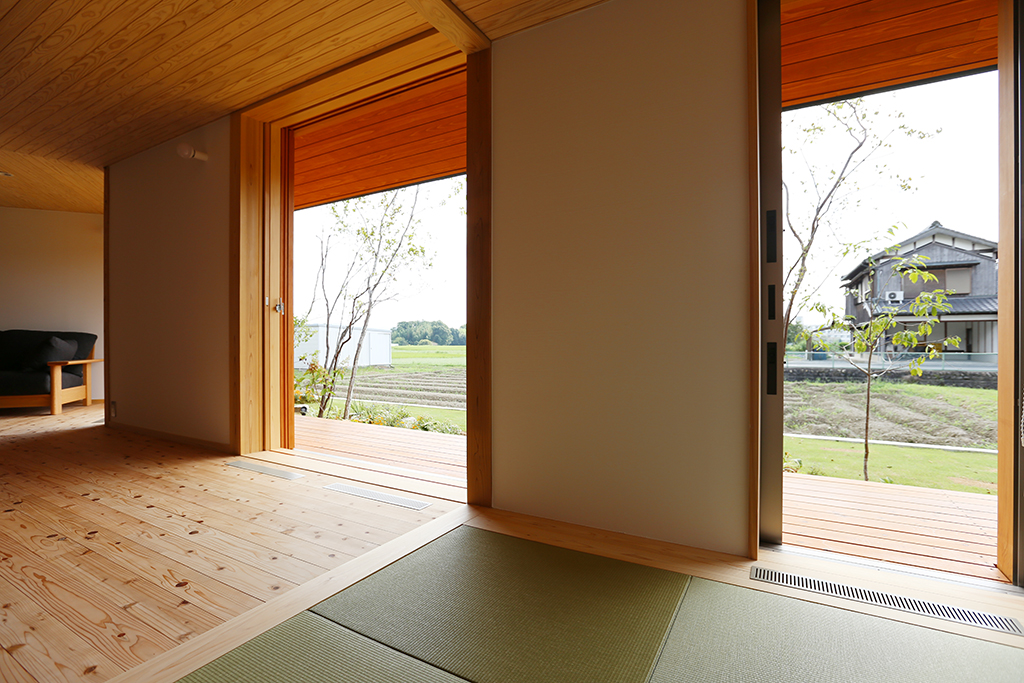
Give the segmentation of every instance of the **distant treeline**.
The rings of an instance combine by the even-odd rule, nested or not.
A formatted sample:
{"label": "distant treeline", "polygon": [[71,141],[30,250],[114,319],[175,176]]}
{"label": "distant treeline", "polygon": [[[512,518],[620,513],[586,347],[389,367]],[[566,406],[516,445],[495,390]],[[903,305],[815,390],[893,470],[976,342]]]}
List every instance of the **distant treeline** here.
{"label": "distant treeline", "polygon": [[392,343],[399,345],[424,345],[428,344],[466,346],[466,324],[457,329],[449,327],[442,321],[420,321],[400,321],[392,330]]}

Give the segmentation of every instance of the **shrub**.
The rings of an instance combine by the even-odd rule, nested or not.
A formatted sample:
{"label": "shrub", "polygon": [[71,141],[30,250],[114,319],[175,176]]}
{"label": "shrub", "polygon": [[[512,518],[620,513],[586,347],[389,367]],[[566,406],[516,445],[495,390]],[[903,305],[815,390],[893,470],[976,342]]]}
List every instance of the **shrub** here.
{"label": "shrub", "polygon": [[408,342],[402,337],[392,337],[392,345],[403,346],[408,345]]}
{"label": "shrub", "polygon": [[417,345],[425,346],[427,345],[431,345],[435,346],[439,344],[429,339],[422,339],[417,342]]}
{"label": "shrub", "polygon": [[[463,435],[465,432],[455,423],[445,419],[420,416],[413,417],[408,410],[401,406],[393,406],[381,404],[368,404],[360,402],[353,402],[350,408],[350,420],[361,423],[421,430],[447,434]],[[329,417],[340,420],[340,411],[332,411]]]}

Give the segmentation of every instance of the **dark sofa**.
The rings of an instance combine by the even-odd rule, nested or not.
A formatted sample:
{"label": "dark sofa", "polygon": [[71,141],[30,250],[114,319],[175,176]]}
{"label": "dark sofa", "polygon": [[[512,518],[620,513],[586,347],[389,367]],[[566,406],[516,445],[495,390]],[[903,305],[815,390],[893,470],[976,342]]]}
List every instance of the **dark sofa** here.
{"label": "dark sofa", "polygon": [[51,414],[61,414],[63,404],[79,401],[91,406],[91,365],[102,360],[93,358],[97,335],[91,333],[26,330],[0,330],[0,407],[50,407]]}

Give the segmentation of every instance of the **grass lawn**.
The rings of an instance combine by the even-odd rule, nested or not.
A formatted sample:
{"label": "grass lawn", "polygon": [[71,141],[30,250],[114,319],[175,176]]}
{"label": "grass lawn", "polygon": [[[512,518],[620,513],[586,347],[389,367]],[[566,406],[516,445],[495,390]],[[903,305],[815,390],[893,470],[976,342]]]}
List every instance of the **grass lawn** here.
{"label": "grass lawn", "polygon": [[[892,483],[939,489],[992,494],[996,494],[996,468],[997,456],[993,454],[952,451],[871,444],[869,460],[869,476],[872,481],[879,481],[885,478]],[[863,444],[845,442],[785,437],[784,446],[787,461],[799,458],[802,462],[801,473],[851,479],[863,479]],[[949,391],[949,387],[916,386],[921,389],[938,389]]]}

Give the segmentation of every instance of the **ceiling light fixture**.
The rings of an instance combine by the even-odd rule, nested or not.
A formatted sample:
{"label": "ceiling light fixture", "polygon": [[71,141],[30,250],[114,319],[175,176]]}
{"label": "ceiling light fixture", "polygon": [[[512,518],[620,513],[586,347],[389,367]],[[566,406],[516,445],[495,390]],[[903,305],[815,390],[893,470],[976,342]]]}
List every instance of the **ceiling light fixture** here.
{"label": "ceiling light fixture", "polygon": [[190,144],[183,142],[177,145],[177,151],[178,155],[185,159],[196,159],[201,161],[205,161],[209,158],[206,153],[198,151]]}

